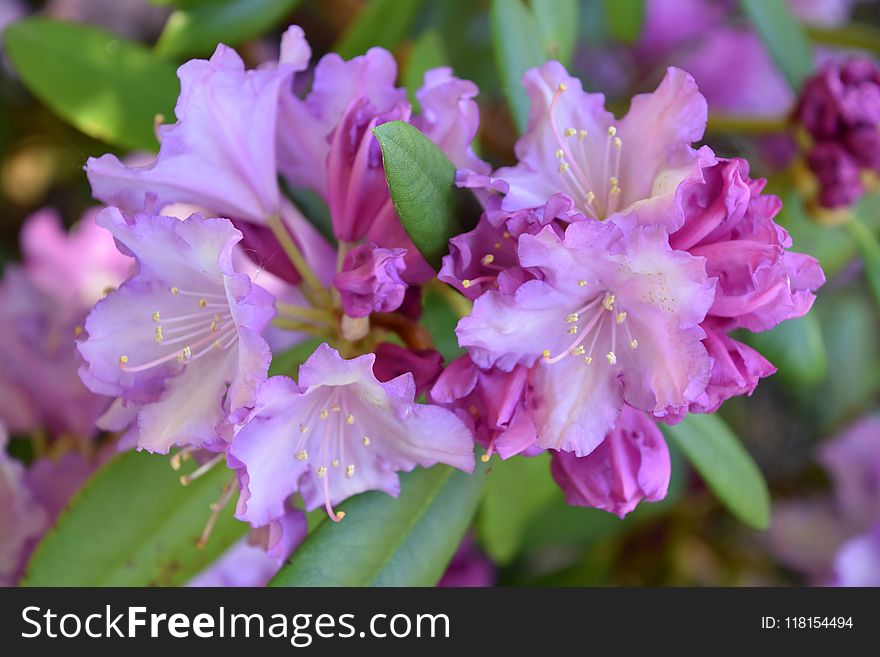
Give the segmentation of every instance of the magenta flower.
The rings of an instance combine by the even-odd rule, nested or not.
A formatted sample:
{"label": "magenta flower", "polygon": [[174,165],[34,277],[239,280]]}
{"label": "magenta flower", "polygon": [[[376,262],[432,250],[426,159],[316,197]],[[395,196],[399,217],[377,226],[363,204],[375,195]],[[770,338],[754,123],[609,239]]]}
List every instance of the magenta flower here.
{"label": "magenta flower", "polygon": [[402,249],[386,249],[370,245],[360,245],[346,255],[341,271],[333,278],[333,285],[339,291],[345,313],[351,317],[365,317],[374,312],[389,312],[397,309],[403,301],[407,285],[401,278],[401,272],[405,269],[404,258],[406,251]]}
{"label": "magenta flower", "polygon": [[533,447],[537,437],[536,429],[528,399],[528,383],[529,369],[518,365],[509,373],[496,368],[484,371],[477,367],[467,354],[449,364],[439,377],[431,390],[431,400],[453,409],[470,427],[477,441],[488,449],[482,459],[487,461],[495,451],[504,459],[520,453],[533,454],[542,451]]}
{"label": "magenta flower", "polygon": [[233,422],[241,421],[253,405],[257,387],[266,377],[271,354],[260,334],[274,315],[272,296],[232,268],[232,249],[242,236],[227,219],[205,219],[196,214],[183,221],[168,216],[138,215],[130,224],[118,209],[110,208],[100,214],[97,222],[111,232],[123,250],[138,259],[138,273],[96,305],[85,323],[86,338],[78,345],[86,364],[80,369],[83,380],[94,392],[119,398],[104,425],[113,429],[116,422],[136,419],[137,446],[164,454],[174,445],[210,446],[229,436],[228,418]]}
{"label": "magenta flower", "polygon": [[460,320],[456,333],[477,365],[510,371],[517,365],[535,368],[532,375],[536,404],[537,446],[575,452],[579,457],[588,455],[614,426],[624,402],[660,418],[683,409],[700,395],[708,382],[711,362],[701,341],[705,334],[699,326],[714,298],[714,281],[707,276],[703,259],[670,248],[663,227],[636,227],[626,232],[613,224],[587,219],[570,224],[561,238],[549,225],[536,236],[521,235],[518,250],[520,265],[536,273],[537,279],[526,282],[512,294],[490,290],[476,300],[471,315]]}
{"label": "magenta flower", "polygon": [[814,76],[805,83],[796,110],[796,117],[815,141],[807,156],[808,163],[820,184],[819,202],[825,207],[834,208],[852,204],[865,192],[859,173],[864,170],[880,173],[880,159],[878,155],[880,119],[880,67],[869,58],[853,58],[843,62],[829,62]]}
{"label": "magenta flower", "polygon": [[643,500],[654,502],[665,498],[669,482],[671,469],[668,448],[655,422],[646,414],[624,405],[614,428],[589,455],[580,457],[565,451],[554,452],[551,467],[553,477],[565,494],[566,500],[570,505],[595,507],[623,517],[634,509]]}
{"label": "magenta flower", "polygon": [[436,587],[464,588],[489,587],[494,585],[498,578],[497,570],[492,562],[479,548],[472,535],[466,535]]}
{"label": "magenta flower", "polygon": [[832,585],[844,587],[880,587],[880,521],[868,533],[849,539],[837,553],[833,566]]}
{"label": "magenta flower", "polygon": [[[752,392],[760,379],[775,372],[775,368],[754,350],[726,335],[740,327],[755,332],[765,331],[785,320],[806,315],[815,300],[815,292],[824,282],[824,274],[815,258],[788,250],[793,243],[787,232],[772,220],[782,206],[779,198],[761,193],[766,181],[750,179],[748,162],[740,159],[722,160],[702,168],[701,179],[690,179],[682,184],[677,193],[683,213],[666,218],[672,248],[703,258],[708,275],[718,280],[714,300],[702,327],[706,333],[704,344],[713,360],[711,379],[705,393],[690,408],[697,412],[713,412],[729,397]],[[642,222],[642,214],[637,208],[629,217],[616,219],[625,224],[633,219]],[[648,222],[656,218],[648,214]]]}
{"label": "magenta flower", "polygon": [[506,192],[501,207],[506,211],[541,207],[559,193],[574,202],[574,212],[600,220],[635,204],[649,200],[659,208],[673,204],[676,186],[693,171],[702,156],[689,145],[701,138],[707,121],[707,106],[692,77],[683,71],[671,67],[655,93],[634,96],[629,113],[619,121],[604,109],[604,95],[584,93],[579,80],[568,75],[561,63],[552,61],[525,74],[524,83],[531,99],[531,107],[528,130],[516,144],[517,166],[499,169],[493,175],[493,186]]}
{"label": "magenta flower", "polygon": [[369,490],[381,490],[396,496],[400,490],[396,472],[445,463],[470,472],[474,466],[472,438],[464,424],[450,412],[437,406],[414,404],[414,382],[409,373],[382,384],[373,374],[374,355],[368,354],[346,361],[338,352],[323,343],[299,369],[299,384],[285,377],[272,377],[260,388],[257,407],[229,448],[230,462],[238,468],[242,492],[236,515],[256,526],[265,525],[282,515],[286,498],[299,491],[309,511],[323,505],[333,520],[341,519],[332,508],[348,497]]}

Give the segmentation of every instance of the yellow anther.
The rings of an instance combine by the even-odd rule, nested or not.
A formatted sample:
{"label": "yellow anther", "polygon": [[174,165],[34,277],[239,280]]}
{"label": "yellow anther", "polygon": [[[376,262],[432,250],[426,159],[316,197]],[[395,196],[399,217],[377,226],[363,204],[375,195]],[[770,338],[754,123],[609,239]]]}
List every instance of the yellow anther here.
{"label": "yellow anther", "polygon": [[303,461],[307,460],[308,456],[308,454],[306,450],[301,450],[301,451],[297,453],[297,458],[299,461]]}
{"label": "yellow anther", "polygon": [[623,312],[618,313],[616,317],[616,323],[619,325],[623,323],[626,320],[627,314],[625,311],[621,311]]}
{"label": "yellow anther", "polygon": [[185,346],[183,349],[182,353],[185,359],[188,359],[192,357],[192,351],[190,346]]}
{"label": "yellow anther", "polygon": [[567,323],[571,323],[578,322],[579,320],[579,314],[577,313],[572,313],[568,315],[567,314],[566,321]]}
{"label": "yellow anther", "polygon": [[574,356],[579,356],[584,354],[585,353],[585,349],[583,345],[580,345],[576,347],[576,348],[572,350],[571,354]]}
{"label": "yellow anther", "polygon": [[495,242],[493,246],[496,250],[501,248],[502,247],[502,243],[500,242]]}
{"label": "yellow anther", "polygon": [[215,341],[213,344],[215,348],[219,351],[222,351],[222,346],[220,340],[215,340]]}
{"label": "yellow anther", "polygon": [[213,321],[216,322],[222,321],[221,320],[221,318],[219,314],[215,314],[213,317]]}
{"label": "yellow anther", "polygon": [[175,286],[176,287],[171,287],[171,289],[170,290],[173,295],[177,295],[179,292],[179,288]]}
{"label": "yellow anther", "polygon": [[471,281],[468,279],[463,279],[462,282],[462,287],[466,289],[468,289],[471,285]]}
{"label": "yellow anther", "polygon": [[484,266],[490,265],[494,262],[495,256],[491,254],[488,254],[483,257],[481,261]]}
{"label": "yellow anther", "polygon": [[608,131],[608,135],[611,137],[615,137],[617,133],[617,130],[615,126],[609,126]]}
{"label": "yellow anther", "polygon": [[322,478],[326,475],[327,471],[327,469],[325,466],[321,466],[317,469],[316,474],[317,478]]}
{"label": "yellow anther", "polygon": [[341,407],[337,404],[334,404],[331,408],[332,411],[335,412],[339,412],[341,411]]}
{"label": "yellow anther", "polygon": [[82,326],[76,325],[73,330],[75,338],[76,337],[78,337],[82,335],[84,331],[84,329]]}
{"label": "yellow anther", "polygon": [[164,338],[161,325],[160,327],[156,327],[155,332],[155,341],[158,345],[162,343]]}
{"label": "yellow anther", "polygon": [[120,365],[125,365],[128,361],[129,359],[127,355],[122,355],[119,357],[119,361]]}
{"label": "yellow anther", "polygon": [[152,314],[152,319],[157,322],[160,321],[160,312],[161,311],[157,310]]}
{"label": "yellow anther", "polygon": [[348,464],[350,465],[346,466],[345,473],[346,477],[349,478],[353,477],[355,472],[355,465],[353,464]]}
{"label": "yellow anther", "polygon": [[606,354],[606,358],[609,364],[613,366],[617,363],[617,358],[614,352],[612,351],[611,351]]}
{"label": "yellow anther", "polygon": [[568,170],[570,165],[566,162],[563,161],[559,166],[559,173],[563,173],[567,171]]}
{"label": "yellow anther", "polygon": [[588,205],[591,205],[594,201],[596,197],[594,192],[593,191],[589,191],[586,197],[586,201]]}
{"label": "yellow anther", "polygon": [[555,157],[559,159],[563,159],[564,155],[564,153],[563,149],[557,149],[555,152]]}
{"label": "yellow anther", "polygon": [[468,410],[471,415],[477,417],[475,416],[479,415],[479,411],[475,405],[471,405]]}
{"label": "yellow anther", "polygon": [[551,354],[550,350],[546,349],[542,351],[542,357],[547,360],[551,359]]}
{"label": "yellow anther", "polygon": [[567,85],[564,83],[559,83],[557,89],[558,91],[563,92],[567,90]]}
{"label": "yellow anther", "polygon": [[610,177],[609,179],[609,183],[612,188],[617,187],[618,185],[618,179],[615,177]]}
{"label": "yellow anther", "polygon": [[577,334],[578,330],[578,326],[572,326],[568,328],[568,334],[571,335]]}
{"label": "yellow anther", "polygon": [[325,420],[329,417],[329,412],[325,409],[324,409],[320,411],[319,415],[320,419]]}
{"label": "yellow anther", "polygon": [[365,446],[369,446],[371,441],[370,442],[370,438],[366,436],[364,436],[362,440],[362,444]]}
{"label": "yellow anther", "polygon": [[577,134],[577,129],[573,127],[570,127],[565,129],[564,134],[567,137],[571,137]]}
{"label": "yellow anther", "polygon": [[587,130],[583,129],[579,130],[578,135],[578,136],[580,140],[581,140],[585,139],[588,135],[588,134]]}
{"label": "yellow anther", "polygon": [[346,424],[350,425],[354,425],[355,420],[354,416],[351,414],[349,414],[346,419]]}
{"label": "yellow anther", "polygon": [[636,349],[638,346],[638,342],[636,339],[632,339],[629,344],[632,349]]}
{"label": "yellow anther", "polygon": [[503,238],[508,239],[512,238],[512,234],[508,231],[505,231],[503,234]]}
{"label": "yellow anther", "polygon": [[581,279],[582,280],[578,280],[578,285],[582,287],[586,286],[587,284],[587,282],[585,280]]}
{"label": "yellow anther", "polygon": [[339,466],[339,462],[337,459],[333,459],[331,462],[331,466],[333,467],[337,467]]}
{"label": "yellow anther", "polygon": [[613,143],[616,149],[620,150],[622,146],[622,140],[618,137],[613,138]]}
{"label": "yellow anther", "polygon": [[199,299],[198,304],[200,308],[205,308],[207,305],[207,299],[203,298]]}
{"label": "yellow anther", "polygon": [[299,428],[301,433],[306,433],[308,430],[308,426],[304,424],[301,423]]}
{"label": "yellow anther", "polygon": [[584,364],[589,365],[592,361],[593,360],[591,356],[585,356],[584,359]]}
{"label": "yellow anther", "polygon": [[616,297],[612,294],[609,294],[603,299],[602,304],[605,309],[612,312]]}
{"label": "yellow anther", "polygon": [[210,325],[210,329],[212,332],[216,332],[218,329],[217,323],[216,321],[212,321]]}
{"label": "yellow anther", "polygon": [[485,463],[489,462],[490,458],[489,454],[483,453],[480,458],[481,462]]}

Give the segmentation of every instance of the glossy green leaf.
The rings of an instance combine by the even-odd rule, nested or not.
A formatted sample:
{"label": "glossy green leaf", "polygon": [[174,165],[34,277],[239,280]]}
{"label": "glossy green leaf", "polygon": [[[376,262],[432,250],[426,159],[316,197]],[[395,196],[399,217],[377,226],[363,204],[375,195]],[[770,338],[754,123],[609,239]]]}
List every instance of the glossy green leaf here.
{"label": "glossy green leaf", "polygon": [[800,318],[788,320],[768,331],[754,334],[744,331],[737,337],[756,349],[778,368],[778,378],[786,382],[798,385],[817,383],[827,374],[828,359],[824,344],[821,326],[815,315],[809,314]]}
{"label": "glossy green leaf", "polygon": [[608,28],[614,38],[625,43],[631,43],[637,40],[641,32],[645,11],[645,0],[603,0]]}
{"label": "glossy green leaf", "polygon": [[662,427],[666,437],[675,442],[704,481],[726,507],[739,519],[755,529],[764,530],[770,525],[770,496],[763,476],[752,458],[722,419],[714,414],[690,414],[681,422],[675,425]]}
{"label": "glossy green leaf", "polygon": [[423,85],[424,75],[427,70],[449,64],[449,58],[440,35],[436,30],[429,30],[421,34],[414,44],[409,54],[404,71],[404,81],[408,91],[410,102],[414,105],[414,110],[418,112],[418,102],[415,95],[416,91]]}
{"label": "glossy green leaf", "polygon": [[527,69],[543,64],[547,58],[541,39],[541,34],[537,20],[530,8],[520,0],[492,0],[490,8],[490,24],[496,63],[503,86],[517,129],[521,133],[525,130],[528,120],[529,100],[522,83],[522,77]]}
{"label": "glossy green leaf", "polygon": [[211,514],[210,505],[220,497],[224,486],[233,481],[234,474],[220,464],[184,488],[178,480],[180,473],[171,469],[167,457],[132,451],[118,455],[99,469],[77,494],[36,549],[28,565],[23,583],[32,586],[173,586],[183,584],[211,563],[246,532],[247,525],[232,518],[236,500],[231,501],[220,515],[205,548],[199,550],[197,543]]}
{"label": "glossy green leaf", "polygon": [[531,0],[531,6],[537,21],[537,24],[546,54],[568,66],[571,60],[578,37],[578,32],[580,23],[579,4],[578,0]]}
{"label": "glossy green leaf", "polygon": [[548,452],[532,458],[518,457],[503,461],[499,459],[493,460],[476,527],[479,540],[493,561],[503,565],[509,563],[518,553],[530,521],[555,498],[558,489],[550,474],[550,458]]}
{"label": "glossy green leaf", "polygon": [[350,498],[338,508],[346,514],[341,523],[323,521],[298,549],[270,583],[271,586],[434,586],[441,577],[464,536],[479,503],[485,482],[485,465],[479,463],[473,475],[440,465],[427,469],[418,468],[411,473],[401,474],[401,492],[398,498],[374,491]]}
{"label": "glossy green leaf", "polygon": [[790,85],[795,91],[799,90],[803,82],[812,72],[814,59],[811,45],[803,28],[794,17],[786,0],[740,0],[740,4]]}
{"label": "glossy green leaf", "polygon": [[350,24],[332,49],[345,59],[364,54],[370,47],[382,47],[390,50],[396,47],[407,35],[421,7],[421,0],[370,0]]}
{"label": "glossy green leaf", "polygon": [[298,4],[298,0],[224,0],[219,2],[198,5],[194,7],[174,11],[169,17],[155,47],[155,51],[162,56],[173,57],[210,54],[219,43],[234,46],[245,40],[259,35],[285,17]]}
{"label": "glossy green leaf", "polygon": [[448,252],[448,240],[462,230],[455,217],[455,168],[443,152],[415,127],[402,121],[392,121],[372,129],[381,144],[385,173],[394,206],[409,237],[430,264],[438,270],[442,256]]}
{"label": "glossy green leaf", "polygon": [[5,49],[26,86],[48,106],[87,135],[121,147],[155,150],[157,146],[153,125],[156,115],[172,116],[179,87],[174,66],[140,45],[120,38],[94,27],[42,18],[30,18],[9,27],[4,34]]}

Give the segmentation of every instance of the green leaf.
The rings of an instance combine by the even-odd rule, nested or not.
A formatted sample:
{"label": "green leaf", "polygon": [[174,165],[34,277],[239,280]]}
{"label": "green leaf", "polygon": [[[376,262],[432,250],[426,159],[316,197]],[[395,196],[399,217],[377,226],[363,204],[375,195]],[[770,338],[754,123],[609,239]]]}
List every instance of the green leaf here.
{"label": "green leaf", "polygon": [[425,258],[435,269],[439,269],[442,257],[448,252],[448,240],[462,230],[455,217],[455,168],[443,152],[415,127],[402,121],[392,121],[372,129],[381,145],[385,173],[394,206],[409,237]]}
{"label": "green leaf", "polygon": [[853,213],[846,225],[857,244],[864,264],[865,274],[876,301],[880,304],[880,243],[874,233]]}
{"label": "green leaf", "polygon": [[279,353],[273,354],[272,361],[269,370],[269,376],[283,375],[296,379],[300,365],[311,356],[315,349],[325,340],[317,338],[309,338],[285,351]]}
{"label": "green leaf", "polygon": [[397,499],[376,490],[349,499],[338,508],[347,515],[340,523],[323,521],[298,549],[270,583],[271,586],[434,586],[441,577],[459,545],[472,519],[482,494],[485,481],[485,466],[479,463],[473,475],[440,465],[400,475],[401,493]]}
{"label": "green leaf", "polygon": [[423,85],[424,75],[427,70],[449,64],[449,59],[439,32],[435,30],[428,30],[421,34],[414,44],[409,54],[404,72],[404,80],[408,93],[410,101],[413,105],[414,111],[418,111],[418,102],[414,93]]}
{"label": "green leaf", "polygon": [[98,470],[77,494],[36,549],[28,565],[23,583],[30,586],[114,586],[181,585],[210,564],[245,533],[247,526],[233,518],[234,500],[230,502],[218,518],[205,548],[199,550],[197,543],[211,512],[210,505],[218,499],[224,486],[233,480],[234,475],[220,464],[185,487],[181,485],[167,458],[142,452],[131,451],[116,456]]}
{"label": "green leaf", "polygon": [[371,47],[382,47],[390,50],[396,47],[407,35],[415,19],[422,4],[421,0],[370,0],[349,25],[336,44],[332,49],[345,59],[363,54]]}
{"label": "green leaf", "polygon": [[542,65],[547,58],[541,39],[541,34],[537,20],[531,10],[520,0],[492,0],[490,8],[490,24],[496,63],[503,86],[518,132],[522,133],[527,126],[529,109],[529,100],[522,83],[522,77],[527,69]]}
{"label": "green leaf", "polygon": [[179,88],[174,66],[140,45],[117,37],[107,32],[90,26],[41,18],[30,18],[10,26],[4,33],[4,45],[11,60],[26,86],[48,106],[87,135],[121,147],[154,150],[158,147],[152,124],[156,115],[172,116]]}
{"label": "green leaf", "polygon": [[785,0],[740,0],[740,4],[792,88],[798,92],[805,79],[812,73],[814,59],[811,45],[803,28],[792,14]]}
{"label": "green leaf", "polygon": [[443,296],[438,293],[430,286],[426,286],[423,290],[423,312],[420,322],[428,332],[436,349],[440,352],[447,364],[465,352],[463,348],[459,346],[457,337],[455,333],[455,328],[459,320],[459,316]]}
{"label": "green leaf", "polygon": [[770,525],[770,498],[766,483],[755,462],[723,420],[716,415],[700,414],[690,414],[680,423],[670,426],[661,426],[666,436],[679,446],[687,459],[718,498],[737,518],[755,529],[764,530]]}
{"label": "green leaf", "polygon": [[481,543],[493,561],[503,565],[509,563],[518,554],[530,521],[555,498],[558,490],[550,474],[549,454],[545,453],[532,458],[520,457],[505,461],[497,460],[493,462],[477,523],[477,534]]}
{"label": "green leaf", "polygon": [[223,2],[198,5],[191,8],[177,9],[169,17],[155,47],[155,51],[162,56],[175,58],[183,56],[209,54],[220,43],[233,46],[262,33],[290,13],[297,4],[299,0],[224,0]]}
{"label": "green leaf", "polygon": [[607,25],[609,30],[614,38],[625,43],[631,43],[637,40],[641,32],[645,11],[645,0],[603,0]]}
{"label": "green leaf", "polygon": [[756,349],[778,368],[778,376],[781,380],[797,385],[804,385],[818,382],[827,374],[828,359],[819,322],[815,315],[808,314],[803,317],[786,321],[768,331],[755,334],[743,331],[735,337]]}
{"label": "green leaf", "polygon": [[570,65],[575,46],[577,42],[580,21],[578,0],[531,0],[531,4],[546,54],[551,58],[559,60],[566,66]]}

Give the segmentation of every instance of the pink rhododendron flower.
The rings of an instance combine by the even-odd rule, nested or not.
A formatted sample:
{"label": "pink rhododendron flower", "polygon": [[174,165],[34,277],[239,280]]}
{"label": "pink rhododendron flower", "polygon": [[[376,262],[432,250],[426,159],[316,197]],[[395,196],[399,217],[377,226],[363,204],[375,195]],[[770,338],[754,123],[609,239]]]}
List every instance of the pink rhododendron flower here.
{"label": "pink rhododendron flower", "polygon": [[239,471],[242,492],[237,511],[238,517],[256,526],[264,525],[281,516],[285,499],[299,491],[308,510],[324,505],[333,520],[341,518],[332,508],[350,496],[369,490],[382,490],[394,496],[399,493],[398,471],[445,463],[470,472],[474,465],[472,438],[466,426],[451,412],[435,406],[414,403],[414,379],[408,373],[382,384],[373,373],[374,356],[369,354],[346,361],[338,352],[323,343],[301,367],[297,383],[287,377],[272,377],[261,387],[254,411],[229,448],[230,461]]}
{"label": "pink rhododendron flower", "polygon": [[257,387],[266,377],[271,354],[260,334],[274,315],[272,295],[232,268],[232,249],[242,236],[227,219],[204,219],[196,214],[183,221],[168,216],[138,215],[130,223],[116,208],[108,208],[97,221],[112,233],[123,250],[138,259],[138,273],[96,305],[85,323],[86,338],[78,344],[85,362],[80,375],[93,392],[119,398],[103,424],[115,430],[136,420],[137,446],[164,454],[174,445],[210,446],[229,436],[228,418],[239,422],[253,405]]}
{"label": "pink rhododendron flower", "polygon": [[570,224],[562,237],[548,226],[535,236],[521,235],[518,248],[520,265],[537,273],[538,279],[524,283],[512,295],[490,290],[476,300],[471,315],[461,320],[456,332],[478,366],[510,370],[519,365],[535,367],[532,377],[536,402],[535,419],[538,430],[537,446],[575,452],[579,457],[589,454],[613,427],[624,402],[660,417],[686,407],[704,391],[712,363],[701,341],[705,333],[698,327],[713,301],[715,283],[707,276],[703,259],[669,248],[665,229],[659,226],[639,227],[624,232],[617,225],[586,219]]}
{"label": "pink rhododendron flower", "polygon": [[568,504],[599,508],[623,517],[630,512],[643,500],[651,502],[665,499],[670,477],[670,459],[667,446],[655,422],[646,413],[624,406],[614,428],[588,456],[577,456],[571,452],[554,452],[551,467],[554,479],[564,492]]}

